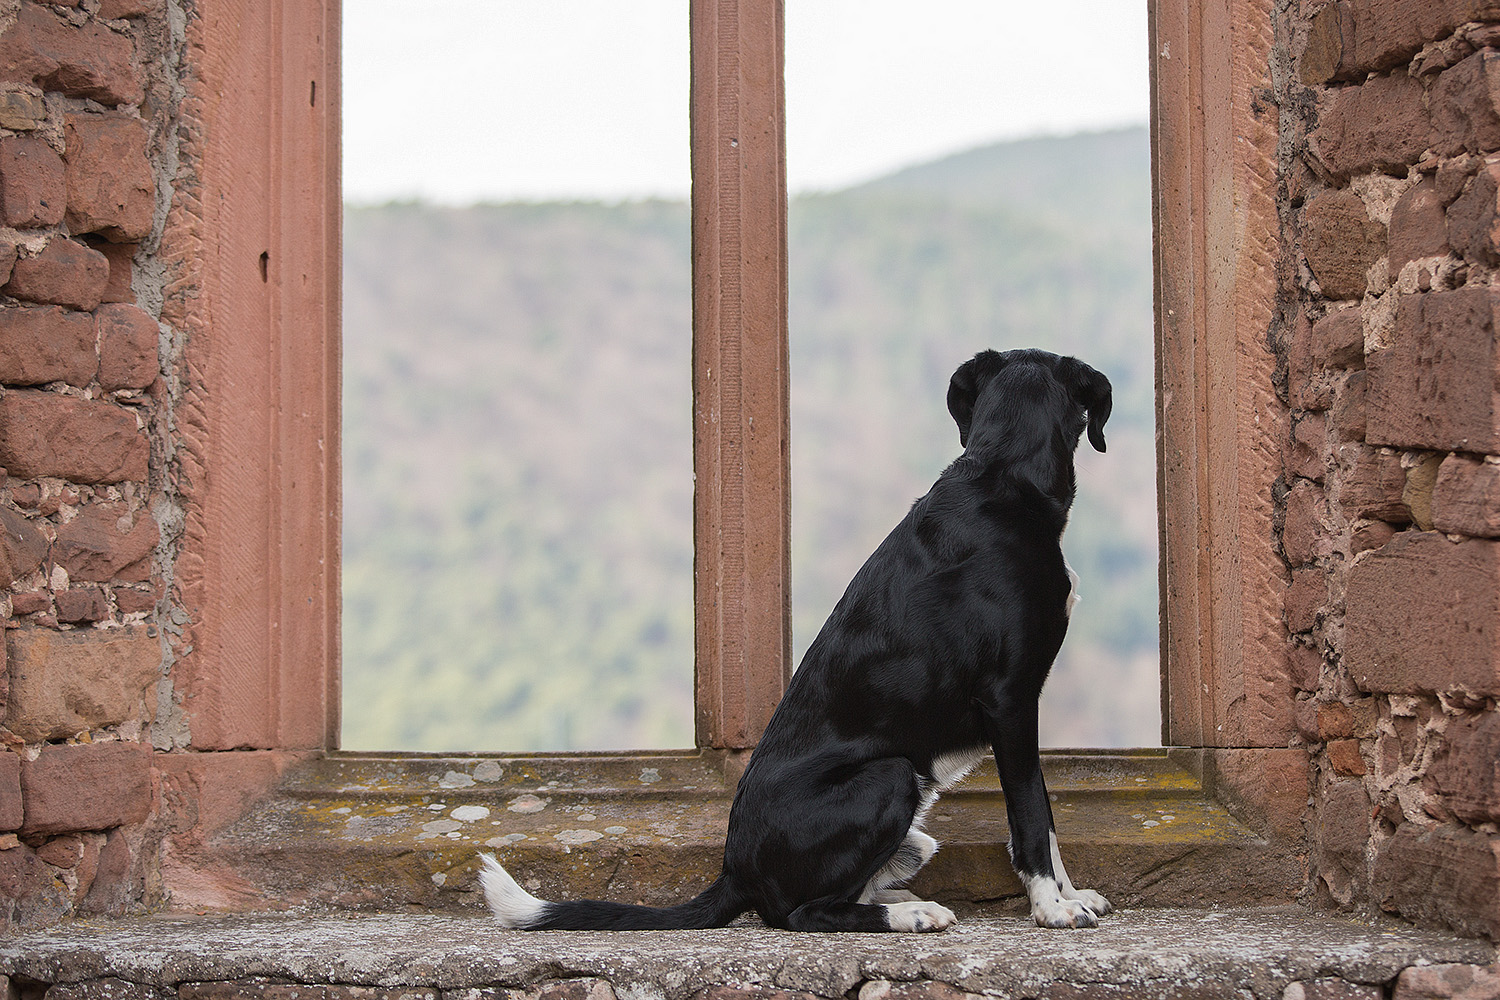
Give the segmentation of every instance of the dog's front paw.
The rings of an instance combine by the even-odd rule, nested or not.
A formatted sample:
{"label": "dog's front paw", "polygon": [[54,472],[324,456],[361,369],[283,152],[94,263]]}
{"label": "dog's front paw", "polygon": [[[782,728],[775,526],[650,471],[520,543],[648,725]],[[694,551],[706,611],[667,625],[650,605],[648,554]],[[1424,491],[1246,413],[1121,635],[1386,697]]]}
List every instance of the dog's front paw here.
{"label": "dog's front paw", "polygon": [[1097,916],[1103,916],[1112,912],[1115,907],[1101,894],[1093,890],[1081,889],[1075,889],[1071,898],[1081,903]]}
{"label": "dog's front paw", "polygon": [[1089,907],[1079,900],[1059,899],[1038,901],[1032,905],[1032,915],[1038,926],[1050,928],[1073,928],[1094,927],[1098,925],[1098,915]]}
{"label": "dog's front paw", "polygon": [[932,932],[945,930],[956,922],[956,916],[952,911],[938,903],[918,900],[885,905],[888,923],[892,931],[911,932]]}

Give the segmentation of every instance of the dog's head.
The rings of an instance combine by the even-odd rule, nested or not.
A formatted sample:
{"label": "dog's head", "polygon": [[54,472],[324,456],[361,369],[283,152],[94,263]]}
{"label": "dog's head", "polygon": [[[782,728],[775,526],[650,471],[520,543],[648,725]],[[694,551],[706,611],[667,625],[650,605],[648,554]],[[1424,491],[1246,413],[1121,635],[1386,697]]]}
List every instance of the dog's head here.
{"label": "dog's head", "polygon": [[959,367],[951,379],[947,397],[948,408],[958,426],[961,444],[969,455],[985,460],[999,460],[1022,467],[1041,462],[1063,462],[1071,468],[1070,458],[1085,430],[1094,449],[1105,452],[1103,429],[1112,409],[1112,388],[1106,376],[1079,360],[1029,348],[1004,352],[983,351]]}

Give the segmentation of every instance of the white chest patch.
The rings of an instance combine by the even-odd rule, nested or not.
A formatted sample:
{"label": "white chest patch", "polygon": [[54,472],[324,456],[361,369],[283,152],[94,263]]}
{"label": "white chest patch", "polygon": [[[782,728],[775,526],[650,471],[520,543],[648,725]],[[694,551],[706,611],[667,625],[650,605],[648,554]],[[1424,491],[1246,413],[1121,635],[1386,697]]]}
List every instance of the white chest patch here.
{"label": "white chest patch", "polygon": [[952,787],[965,778],[983,757],[987,748],[981,746],[945,754],[935,759],[932,765],[933,777],[936,790],[941,791]]}
{"label": "white chest patch", "polygon": [[983,745],[942,755],[932,761],[932,782],[922,782],[922,797],[913,822],[913,829],[921,830],[926,814],[942,792],[956,784],[969,774],[988,749]]}
{"label": "white chest patch", "polygon": [[1080,577],[1064,559],[1064,563],[1070,586],[1070,590],[1066,600],[1065,613],[1070,619],[1074,607],[1080,599],[1078,591],[1079,589]]}

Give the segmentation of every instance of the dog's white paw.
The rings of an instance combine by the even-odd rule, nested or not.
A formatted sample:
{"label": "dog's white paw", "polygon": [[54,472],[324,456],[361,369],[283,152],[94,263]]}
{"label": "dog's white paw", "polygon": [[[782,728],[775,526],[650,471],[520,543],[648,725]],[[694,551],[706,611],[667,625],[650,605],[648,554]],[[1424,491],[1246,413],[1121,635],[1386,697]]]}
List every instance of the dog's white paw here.
{"label": "dog's white paw", "polygon": [[1076,897],[1094,896],[1107,908],[1108,904],[1100,895],[1091,891],[1069,891],[1074,898],[1065,898],[1056,879],[1048,876],[1038,876],[1025,881],[1033,918],[1038,926],[1053,928],[1076,928],[1097,926],[1099,913],[1086,904],[1085,900]]}
{"label": "dog's white paw", "polygon": [[1093,890],[1081,889],[1074,889],[1070,898],[1081,903],[1097,916],[1103,916],[1114,911],[1113,905],[1101,894]]}
{"label": "dog's white paw", "polygon": [[872,892],[869,902],[880,904],[891,904],[905,902],[921,902],[922,898],[909,890],[901,889],[883,889]]}
{"label": "dog's white paw", "polygon": [[1098,918],[1096,913],[1083,903],[1077,900],[1066,900],[1059,899],[1035,902],[1032,907],[1032,915],[1038,926],[1050,928],[1071,928],[1094,927],[1098,925]]}
{"label": "dog's white paw", "polygon": [[945,930],[956,922],[956,916],[951,910],[935,902],[917,900],[889,904],[885,905],[888,923],[892,931],[911,932],[932,932]]}

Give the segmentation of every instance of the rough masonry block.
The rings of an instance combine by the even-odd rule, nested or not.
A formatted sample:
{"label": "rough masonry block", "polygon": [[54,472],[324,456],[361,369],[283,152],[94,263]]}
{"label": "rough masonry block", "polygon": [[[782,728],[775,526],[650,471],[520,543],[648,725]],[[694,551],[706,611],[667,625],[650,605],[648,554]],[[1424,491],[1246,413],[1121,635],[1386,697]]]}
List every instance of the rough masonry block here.
{"label": "rough masonry block", "polygon": [[1401,499],[1410,513],[1412,524],[1424,531],[1433,530],[1432,509],[1434,491],[1443,456],[1438,454],[1428,454],[1407,469],[1406,482]]}
{"label": "rough masonry block", "polygon": [[78,399],[34,391],[14,391],[0,396],[0,464],[14,477],[54,476],[80,483],[144,482],[147,477],[150,445],[133,412],[110,403]]}
{"label": "rough masonry block", "polygon": [[1363,369],[1350,372],[1337,389],[1329,413],[1331,428],[1340,441],[1364,441],[1367,424],[1367,397],[1368,373]]}
{"label": "rough masonry block", "polygon": [[101,621],[110,618],[109,602],[101,587],[75,587],[68,590],[58,592],[55,596],[56,613],[58,621],[71,624],[81,624]]}
{"label": "rough masonry block", "polygon": [[156,190],[147,148],[147,132],[143,123],[123,114],[68,114],[64,129],[67,191],[67,221],[73,234],[98,233],[113,242],[130,242],[145,238],[152,230]]}
{"label": "rough masonry block", "polygon": [[1330,741],[1326,746],[1328,761],[1335,774],[1346,776],[1361,776],[1367,773],[1367,768],[1361,755],[1359,741],[1352,739]]}
{"label": "rough masonry block", "polygon": [[1356,683],[1365,691],[1392,693],[1440,692],[1459,688],[1484,697],[1500,696],[1500,557],[1500,543],[1473,539],[1454,543],[1438,532],[1407,531],[1397,534],[1387,545],[1362,557],[1349,571],[1346,592],[1344,663]]}
{"label": "rough masonry block", "polygon": [[60,381],[79,387],[86,387],[93,380],[98,367],[95,343],[96,337],[93,318],[87,314],[64,309],[58,306],[22,306],[11,308],[0,308],[0,383],[25,386]]}
{"label": "rough masonry block", "polygon": [[42,127],[48,118],[44,99],[40,94],[27,90],[11,88],[0,90],[0,128],[22,131],[29,131]]}
{"label": "rough masonry block", "polygon": [[17,754],[7,750],[0,750],[0,833],[20,829],[23,819],[22,799],[20,783],[21,758]]}
{"label": "rough masonry block", "polygon": [[1288,340],[1287,351],[1287,389],[1289,403],[1293,409],[1326,410],[1331,402],[1331,391],[1323,374],[1315,369],[1312,358],[1312,323],[1304,313],[1298,312]]}
{"label": "rough masonry block", "polygon": [[133,903],[140,903],[143,889],[143,873],[134,865],[131,846],[123,829],[118,828],[110,831],[97,856],[94,874],[86,894],[76,907],[79,916],[124,915]]}
{"label": "rough masonry block", "polygon": [[1470,713],[1449,720],[1443,734],[1443,745],[1433,762],[1429,775],[1444,804],[1460,819],[1470,824],[1500,821],[1500,713],[1490,711]]}
{"label": "rough masonry block", "polygon": [[96,312],[99,347],[99,385],[107,391],[127,389],[144,389],[151,386],[159,374],[159,327],[150,315],[133,305],[121,303],[102,306]]}
{"label": "rough masonry block", "polygon": [[[1288,348],[1288,394],[1292,408],[1313,411],[1339,411],[1341,418],[1346,418],[1349,408],[1347,400],[1351,377],[1359,375],[1357,390],[1362,386],[1364,361],[1362,329],[1358,307],[1334,311],[1313,323],[1302,316],[1298,317]],[[1340,438],[1348,438],[1347,428],[1336,418],[1330,426]]]}
{"label": "rough masonry block", "polygon": [[122,615],[149,612],[155,609],[158,598],[158,594],[153,590],[139,590],[120,587],[115,587],[114,592],[114,597],[117,608]]}
{"label": "rough masonry block", "polygon": [[133,288],[134,266],[134,258],[139,250],[139,243],[112,243],[102,239],[96,239],[93,243],[93,248],[104,254],[109,262],[109,279],[101,299],[105,303],[132,303],[136,302]]}
{"label": "rough masonry block", "polygon": [[1449,826],[1426,828],[1406,822],[1381,847],[1375,861],[1371,888],[1380,907],[1424,924],[1447,926],[1466,933],[1500,937],[1500,836]]}
{"label": "rough masonry block", "polygon": [[109,279],[109,261],[103,254],[69,239],[55,238],[39,253],[30,257],[19,257],[14,266],[10,280],[1,290],[16,298],[32,302],[51,303],[89,312],[98,306]]}
{"label": "rough masonry block", "polygon": [[149,748],[139,743],[111,742],[90,744],[46,746],[35,761],[23,761],[21,777],[25,815],[22,833],[54,834],[90,830],[102,830],[143,821],[150,811],[152,790]]}
{"label": "rough masonry block", "polygon": [[1316,691],[1319,686],[1323,662],[1323,657],[1316,645],[1298,643],[1290,646],[1288,654],[1288,672],[1294,687],[1301,691]]}
{"label": "rough masonry block", "polygon": [[36,928],[54,924],[69,913],[70,901],[67,886],[55,876],[54,870],[39,858],[31,848],[23,844],[0,852],[0,927],[7,930]]}
{"label": "rough masonry block", "polygon": [[1287,452],[1283,455],[1285,471],[1290,475],[1301,477],[1321,483],[1325,477],[1329,457],[1328,438],[1328,422],[1324,413],[1305,413],[1291,423]]}
{"label": "rough masonry block", "polygon": [[1352,368],[1362,368],[1364,364],[1364,338],[1360,309],[1348,308],[1334,311],[1320,318],[1313,326],[1311,332],[1311,354],[1314,364],[1327,367]]}
{"label": "rough masonry block", "polygon": [[1287,494],[1282,537],[1283,552],[1290,566],[1298,567],[1320,556],[1329,554],[1331,548],[1321,521],[1324,492],[1312,483],[1299,480]]}
{"label": "rough masonry block", "polygon": [[83,860],[85,853],[82,838],[76,834],[65,834],[51,839],[37,849],[38,856],[47,863],[59,868],[70,869],[74,868]]}
{"label": "rough masonry block", "polygon": [[7,507],[0,507],[0,587],[7,587],[18,578],[28,575],[39,567],[47,555],[49,544],[47,539],[21,514]]}
{"label": "rough masonry block", "polygon": [[131,512],[122,504],[96,504],[83,508],[78,515],[58,529],[52,549],[53,563],[64,567],[73,581],[107,582],[118,579],[130,582],[143,582],[150,576],[152,554],[159,537],[159,530],[153,518],[143,511]]}
{"label": "rough masonry block", "polygon": [[12,610],[12,617],[17,618],[31,614],[48,612],[51,608],[51,590],[39,590],[26,592],[16,593],[11,596]]}
{"label": "rough masonry block", "polygon": [[144,93],[134,66],[134,44],[130,38],[89,19],[78,26],[31,2],[22,2],[15,22],[0,35],[0,81],[33,84],[44,90],[60,91],[70,97],[91,99],[108,106],[140,103]]}
{"label": "rough masonry block", "polygon": [[1315,86],[1349,74],[1348,65],[1353,61],[1355,27],[1354,20],[1348,4],[1335,2],[1321,8],[1310,18],[1307,41],[1298,58],[1298,75],[1304,84]]}
{"label": "rough masonry block", "polygon": [[1310,148],[1332,174],[1342,177],[1374,170],[1397,170],[1415,162],[1431,144],[1432,129],[1421,84],[1399,70],[1388,75],[1375,77],[1360,85],[1343,88],[1334,93],[1319,118],[1319,126],[1309,137]]}
{"label": "rough masonry block", "polygon": [[1484,48],[1441,73],[1432,88],[1428,101],[1431,111],[1429,143],[1440,155],[1451,156],[1465,152],[1483,154],[1500,148],[1500,111],[1497,107],[1496,96],[1500,91],[1500,53]]}
{"label": "rough masonry block", "polygon": [[1385,70],[1406,63],[1426,44],[1443,39],[1465,22],[1491,19],[1500,14],[1500,5],[1492,0],[1348,0],[1353,26],[1353,50],[1348,61],[1350,70],[1360,73]]}
{"label": "rough masonry block", "polygon": [[1346,446],[1352,450],[1352,457],[1346,452],[1347,469],[1340,480],[1336,499],[1348,518],[1375,518],[1396,523],[1405,523],[1409,516],[1402,498],[1407,478],[1399,454],[1392,451],[1354,446]]}
{"label": "rough masonry block", "polygon": [[1500,452],[1500,414],[1495,383],[1496,350],[1494,293],[1482,288],[1462,288],[1456,290],[1405,295],[1399,300],[1392,347],[1368,355],[1367,440],[1372,444],[1446,451]]}
{"label": "rough masonry block", "polygon": [[1500,965],[1483,966],[1453,963],[1446,964],[1410,966],[1402,971],[1395,985],[1392,1000],[1493,1000],[1500,997]]}
{"label": "rough masonry block", "polygon": [[[1338,780],[1329,783],[1316,803],[1316,819],[1313,832],[1318,871],[1337,896],[1351,896],[1346,887],[1365,880],[1365,848],[1370,835],[1371,803],[1362,782],[1355,780]],[[1348,897],[1341,902],[1351,902]]]}
{"label": "rough masonry block", "polygon": [[31,136],[10,136],[0,139],[0,221],[8,226],[24,229],[56,226],[62,222],[66,205],[66,186],[63,160],[44,140]]}
{"label": "rough masonry block", "polygon": [[1444,459],[1439,469],[1432,500],[1433,521],[1436,529],[1443,532],[1485,538],[1500,538],[1500,465],[1452,453]]}
{"label": "rough masonry block", "polygon": [[1366,274],[1370,266],[1386,252],[1386,227],[1370,218],[1362,200],[1352,191],[1341,189],[1321,193],[1308,201],[1305,208],[1302,246],[1308,265],[1319,284],[1325,297],[1332,299],[1357,299],[1364,295],[1366,288]]}
{"label": "rough masonry block", "polygon": [[60,631],[43,628],[15,628],[6,630],[5,641],[12,681],[5,717],[5,727],[29,742],[70,737],[82,732],[134,720],[149,722],[154,719],[157,683],[162,657],[160,640],[148,634],[146,626],[129,626],[121,629]]}
{"label": "rough masonry block", "polygon": [[[1393,207],[1388,229],[1388,274],[1393,283],[1405,264],[1413,260],[1444,255],[1449,249],[1448,221],[1444,204],[1438,194],[1436,182],[1430,178],[1425,178],[1405,192]],[[1362,333],[1359,344],[1362,361],[1363,343]]]}
{"label": "rough masonry block", "polygon": [[1470,261],[1492,263],[1500,260],[1500,225],[1497,221],[1497,184],[1500,180],[1500,163],[1485,163],[1470,180],[1460,194],[1447,208],[1444,218],[1445,229],[1453,249]]}
{"label": "rough masonry block", "polygon": [[1308,565],[1292,570],[1291,582],[1284,595],[1284,618],[1288,631],[1293,634],[1308,631],[1316,626],[1319,614],[1327,602],[1327,586],[1325,570],[1317,565]]}

